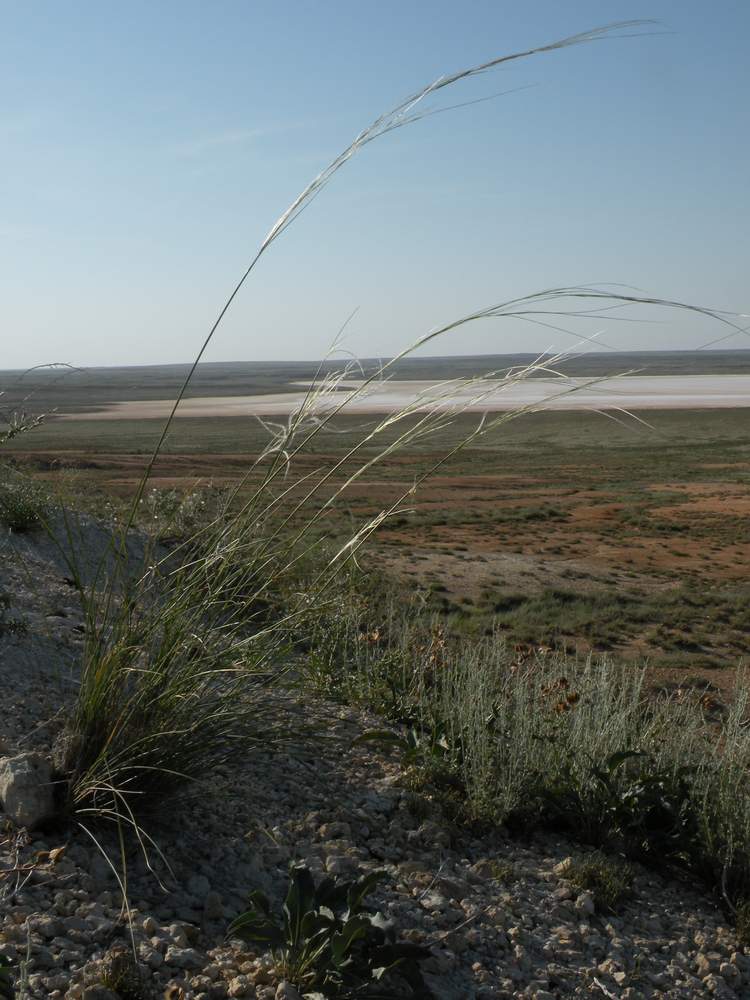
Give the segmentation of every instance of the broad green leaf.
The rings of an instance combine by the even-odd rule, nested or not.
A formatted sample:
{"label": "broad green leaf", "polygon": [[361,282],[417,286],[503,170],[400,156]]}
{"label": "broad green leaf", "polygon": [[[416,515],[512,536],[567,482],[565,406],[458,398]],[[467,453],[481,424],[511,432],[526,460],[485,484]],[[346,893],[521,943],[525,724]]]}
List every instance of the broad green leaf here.
{"label": "broad green leaf", "polygon": [[290,879],[289,888],[283,908],[287,920],[290,942],[296,943],[299,939],[302,919],[307,912],[312,909],[314,904],[315,890],[314,880],[310,871],[305,865],[297,864],[290,867]]}
{"label": "broad green leaf", "polygon": [[328,916],[320,911],[310,910],[302,916],[300,926],[301,936],[303,939],[311,937],[319,932],[323,929],[329,929],[331,924]]}
{"label": "broad green leaf", "polygon": [[251,908],[253,907],[267,916],[270,916],[270,903],[267,896],[261,890],[255,890],[249,893],[248,898]]}
{"label": "broad green leaf", "polygon": [[276,948],[283,942],[283,935],[281,930],[273,920],[264,914],[253,909],[239,915],[229,926],[227,936],[237,936],[248,942],[260,944],[264,944],[270,948]]}
{"label": "broad green leaf", "polygon": [[366,937],[370,922],[366,916],[355,916],[347,920],[340,932],[334,933],[331,940],[331,949],[332,959],[335,965],[339,966],[344,963],[354,942]]}
{"label": "broad green leaf", "polygon": [[330,876],[326,876],[317,887],[315,895],[317,906],[320,908],[324,906],[330,907],[334,911],[344,906],[346,901],[351,882],[343,880],[337,880]]}
{"label": "broad green leaf", "polygon": [[377,870],[366,874],[357,879],[350,887],[347,898],[347,902],[350,914],[357,913],[361,907],[364,899],[369,895],[386,874],[383,870]]}

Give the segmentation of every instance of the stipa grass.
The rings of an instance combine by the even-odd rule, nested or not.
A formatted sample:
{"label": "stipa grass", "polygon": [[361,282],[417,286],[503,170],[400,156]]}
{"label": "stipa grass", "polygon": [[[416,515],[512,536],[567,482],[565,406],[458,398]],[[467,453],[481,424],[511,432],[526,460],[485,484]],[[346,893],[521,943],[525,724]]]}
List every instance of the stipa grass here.
{"label": "stipa grass", "polygon": [[[104,819],[131,830],[148,851],[143,823],[150,810],[224,762],[282,736],[270,692],[288,667],[285,655],[295,636],[309,634],[318,680],[372,702],[408,727],[408,748],[414,759],[429,762],[430,779],[468,815],[490,821],[544,823],[573,828],[595,843],[616,843],[632,853],[661,853],[718,879],[731,872],[741,886],[747,874],[748,798],[740,788],[748,742],[734,715],[721,735],[722,755],[713,757],[703,723],[678,703],[647,705],[640,675],[626,675],[605,664],[543,661],[533,666],[514,664],[504,643],[489,639],[457,655],[438,629],[420,637],[394,618],[386,641],[357,622],[339,602],[338,583],[361,546],[388,518],[404,514],[419,487],[461,449],[538,406],[490,415],[418,476],[403,493],[359,526],[330,554],[320,545],[326,516],[369,471],[401,449],[440,436],[456,417],[537,371],[560,380],[555,398],[595,383],[569,382],[558,370],[559,357],[485,376],[445,381],[398,412],[375,419],[334,461],[308,464],[297,479],[287,474],[333,420],[411,352],[477,321],[521,321],[559,328],[564,319],[585,325],[613,311],[643,306],[686,309],[740,330],[730,317],[660,299],[586,287],[556,288],[490,305],[431,330],[396,357],[348,389],[354,367],[319,375],[299,408],[284,425],[268,424],[269,445],[203,522],[178,534],[180,544],[165,554],[154,543],[142,561],[131,559],[129,545],[152,472],[193,373],[236,296],[265,252],[348,161],[367,144],[431,113],[417,108],[424,98],[503,63],[608,36],[611,27],[498,59],[439,79],[371,124],[305,188],[272,227],[217,316],[173,405],[119,534],[90,582],[69,563],[85,607],[86,633],[80,690],[59,749],[59,762],[69,778],[68,807],[82,827]],[[331,615],[341,618],[320,643],[318,621]],[[297,586],[302,565],[313,566],[304,587]],[[463,389],[462,403],[449,403]]]}
{"label": "stipa grass", "polygon": [[[419,483],[357,530],[329,560],[320,560],[313,584],[280,618],[263,617],[271,594],[315,546],[315,532],[329,508],[374,465],[406,445],[440,433],[454,416],[499,388],[478,378],[453,380],[440,385],[398,413],[382,417],[336,462],[309,473],[292,485],[287,484],[287,469],[349,403],[387,375],[398,361],[415,349],[474,321],[523,317],[534,323],[550,310],[557,316],[570,300],[586,304],[589,319],[601,308],[647,301],[588,288],[553,290],[481,309],[432,331],[349,391],[342,391],[352,368],[319,377],[286,425],[268,425],[271,443],[228,495],[221,509],[165,559],[155,552],[135,570],[127,555],[128,538],[175,414],[198,365],[230,306],[265,252],[352,157],[371,142],[435,112],[420,110],[421,101],[461,81],[487,72],[501,64],[630,31],[643,22],[625,22],[487,62],[438,79],[375,120],[302,191],[271,228],[216,318],[183,384],[141,480],[120,538],[113,542],[114,572],[100,573],[88,588],[72,565],[87,615],[87,636],[79,697],[60,748],[60,761],[70,776],[69,804],[79,817],[96,816],[135,826],[149,806],[235,753],[244,754],[258,741],[273,738],[273,722],[261,707],[258,671],[278,670],[279,654],[292,627],[327,604],[329,585],[367,537],[386,519],[399,511]],[[505,387],[539,369],[555,375],[556,358],[503,373]],[[526,411],[521,410],[481,422],[468,441]],[[474,394],[447,414],[440,409],[460,385]],[[324,499],[309,517],[299,515],[323,495]],[[560,395],[579,387],[561,382]]]}

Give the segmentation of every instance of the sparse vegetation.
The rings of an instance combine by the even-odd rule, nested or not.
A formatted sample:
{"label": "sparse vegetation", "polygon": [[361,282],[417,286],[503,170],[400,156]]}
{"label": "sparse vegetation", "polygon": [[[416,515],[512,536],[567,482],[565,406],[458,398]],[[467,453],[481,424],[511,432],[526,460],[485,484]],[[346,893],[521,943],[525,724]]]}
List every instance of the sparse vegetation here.
{"label": "sparse vegetation", "polygon": [[571,860],[563,873],[563,877],[579,890],[590,891],[598,908],[606,912],[615,912],[621,902],[628,898],[631,892],[634,873],[632,866],[615,857],[606,855],[600,852],[593,852],[589,855]]}
{"label": "sparse vegetation", "polygon": [[7,635],[24,635],[28,630],[28,623],[22,618],[15,617],[9,613],[12,604],[12,600],[10,595],[6,593],[0,593],[0,636]]}
{"label": "sparse vegetation", "polygon": [[686,868],[719,892],[726,886],[734,904],[743,899],[750,885],[750,798],[745,781],[750,763],[750,734],[745,724],[750,698],[750,686],[744,671],[738,671],[731,705],[719,714],[701,689],[682,688],[656,697],[645,687],[645,672],[591,657],[575,659],[556,653],[512,648],[499,633],[469,645],[419,615],[418,606],[404,613],[402,598],[385,611],[355,597],[338,605],[343,610],[320,627],[308,656],[309,680],[330,696],[365,704],[404,727],[404,735],[375,733],[370,737],[392,746],[410,770],[419,762],[435,796],[446,795],[449,812],[470,821],[503,823],[525,831],[537,826],[562,831],[586,843],[663,867]]}
{"label": "sparse vegetation", "polygon": [[101,988],[111,991],[121,1000],[149,1000],[153,995],[153,990],[149,988],[142,973],[139,968],[131,950],[124,946],[110,948],[91,972],[91,985],[94,989]]}
{"label": "sparse vegetation", "polygon": [[49,513],[51,502],[48,492],[37,482],[10,470],[0,470],[0,525],[14,532],[26,532],[41,527]]}

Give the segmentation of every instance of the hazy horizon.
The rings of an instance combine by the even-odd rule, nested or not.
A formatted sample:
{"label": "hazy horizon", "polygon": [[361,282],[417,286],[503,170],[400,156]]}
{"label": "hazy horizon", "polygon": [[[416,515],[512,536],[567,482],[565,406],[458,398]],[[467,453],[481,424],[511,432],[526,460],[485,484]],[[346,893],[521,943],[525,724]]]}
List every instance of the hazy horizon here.
{"label": "hazy horizon", "polygon": [[[745,356],[750,360],[750,347],[744,348],[680,349],[650,349],[601,352],[579,352],[564,361],[627,357],[663,357],[678,356],[682,358]],[[210,360],[201,362],[197,370],[213,367],[240,367],[257,365],[261,368],[306,365],[312,366],[320,364],[338,367],[344,362],[343,358],[296,357],[288,358]],[[533,359],[553,356],[538,352],[514,351],[500,353],[444,354],[406,356],[400,363],[406,366],[413,364],[427,366],[432,362],[469,362],[495,358],[508,359]],[[193,361],[168,361],[166,362],[116,365],[85,364],[70,367],[81,372],[137,370],[142,369],[191,369]],[[60,363],[51,362],[33,366],[14,368],[0,368],[0,376],[48,372],[53,375]],[[390,362],[393,357],[373,355],[356,359],[358,364],[366,365]]]}

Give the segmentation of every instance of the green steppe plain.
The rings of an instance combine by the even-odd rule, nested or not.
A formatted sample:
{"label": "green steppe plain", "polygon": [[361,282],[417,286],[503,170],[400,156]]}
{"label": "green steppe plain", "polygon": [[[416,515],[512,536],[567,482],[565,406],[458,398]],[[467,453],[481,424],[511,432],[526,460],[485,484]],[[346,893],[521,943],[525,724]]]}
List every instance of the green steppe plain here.
{"label": "green steppe plain", "polygon": [[[651,666],[658,683],[677,685],[698,680],[721,688],[748,651],[750,592],[747,572],[750,538],[750,407],[739,409],[638,411],[638,421],[585,412],[529,413],[465,448],[426,483],[405,511],[386,524],[369,545],[363,565],[399,586],[422,589],[427,607],[454,629],[472,635],[499,628],[518,648],[561,647],[584,654],[592,649]],[[51,414],[40,427],[5,447],[7,458],[95,507],[130,495],[163,426],[157,420],[64,420],[58,415],[123,399],[170,398],[185,369],[116,369],[36,378],[28,408]],[[187,491],[237,480],[268,441],[268,433],[255,418],[177,419],[155,470],[152,487]],[[476,416],[463,416],[437,437],[396,455],[370,470],[335,506],[323,523],[333,541],[395,499],[478,424]],[[291,382],[311,377],[312,366],[304,363],[272,366],[207,365],[190,390],[196,395],[278,392]],[[661,374],[747,373],[749,352],[716,352],[700,355],[606,356],[609,372],[639,368]],[[357,443],[371,418],[342,417],[305,452],[291,475],[317,473]],[[497,358],[412,361],[396,373],[403,378],[435,378],[476,373],[501,366]],[[569,370],[571,374],[600,375],[604,360],[588,357]],[[9,406],[19,391],[8,373],[3,378]],[[342,467],[341,478],[357,467],[354,459]]]}

